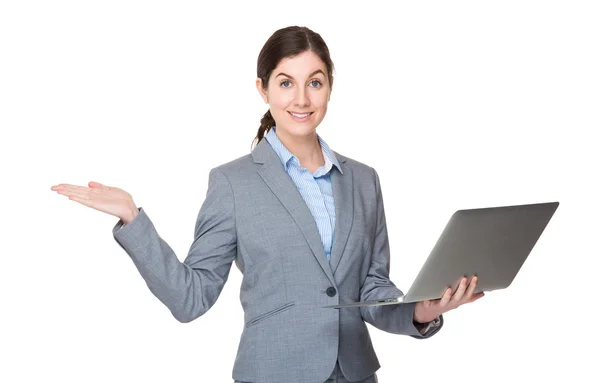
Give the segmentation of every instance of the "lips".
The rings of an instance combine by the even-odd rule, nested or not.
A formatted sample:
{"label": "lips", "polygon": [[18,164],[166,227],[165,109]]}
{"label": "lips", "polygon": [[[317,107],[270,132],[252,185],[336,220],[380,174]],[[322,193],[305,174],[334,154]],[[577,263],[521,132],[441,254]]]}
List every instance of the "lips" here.
{"label": "lips", "polygon": [[315,112],[306,112],[302,113],[287,111],[293,116],[299,118],[304,118],[313,114]]}

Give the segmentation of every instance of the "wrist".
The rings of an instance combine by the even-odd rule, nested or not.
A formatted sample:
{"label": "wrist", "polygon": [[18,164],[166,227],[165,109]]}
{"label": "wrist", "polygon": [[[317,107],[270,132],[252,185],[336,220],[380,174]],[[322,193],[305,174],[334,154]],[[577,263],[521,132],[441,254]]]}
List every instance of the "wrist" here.
{"label": "wrist", "polygon": [[431,309],[431,307],[425,307],[424,302],[417,302],[415,305],[413,315],[413,323],[426,324],[432,321],[442,314]]}
{"label": "wrist", "polygon": [[135,219],[139,212],[137,207],[134,207],[131,212],[131,213],[126,216],[121,218],[124,223],[124,224],[128,224]]}

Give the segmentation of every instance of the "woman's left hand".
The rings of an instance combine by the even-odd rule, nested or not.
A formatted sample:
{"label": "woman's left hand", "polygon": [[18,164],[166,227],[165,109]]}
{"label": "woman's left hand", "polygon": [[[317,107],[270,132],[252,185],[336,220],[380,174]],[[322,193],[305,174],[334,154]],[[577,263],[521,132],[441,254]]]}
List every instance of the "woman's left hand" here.
{"label": "woman's left hand", "polygon": [[446,312],[456,308],[466,303],[474,302],[476,300],[484,296],[484,292],[474,293],[477,283],[477,278],[475,275],[467,286],[468,277],[464,277],[453,295],[451,286],[449,287],[440,299],[421,301],[416,303],[413,319],[417,322],[422,323],[427,323],[432,321],[440,315]]}

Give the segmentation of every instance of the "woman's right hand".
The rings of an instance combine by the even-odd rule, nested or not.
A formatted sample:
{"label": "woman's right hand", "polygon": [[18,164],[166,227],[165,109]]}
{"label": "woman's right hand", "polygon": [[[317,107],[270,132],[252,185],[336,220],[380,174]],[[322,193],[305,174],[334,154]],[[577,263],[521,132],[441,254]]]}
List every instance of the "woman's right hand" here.
{"label": "woman's right hand", "polygon": [[89,187],[66,184],[60,184],[52,186],[51,190],[56,191],[60,194],[70,197],[68,198],[84,205],[120,218],[126,224],[132,221],[138,214],[138,209],[135,204],[131,195],[127,192],[117,187],[111,187],[92,181],[88,182]]}

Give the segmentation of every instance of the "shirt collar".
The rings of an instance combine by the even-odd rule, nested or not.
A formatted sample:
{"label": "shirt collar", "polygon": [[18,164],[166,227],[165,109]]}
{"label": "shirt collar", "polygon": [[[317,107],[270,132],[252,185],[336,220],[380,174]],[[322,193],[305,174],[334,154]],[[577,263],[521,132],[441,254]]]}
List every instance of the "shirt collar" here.
{"label": "shirt collar", "polygon": [[[283,144],[279,139],[276,133],[276,128],[274,125],[268,132],[265,137],[280,159],[285,170],[288,171],[289,162],[292,161],[298,166],[300,166],[299,161]],[[323,172],[319,172],[314,174],[315,177],[325,174],[335,165],[342,174],[343,174],[341,167],[334,153],[322,138],[317,134],[323,153],[325,161],[324,170]]]}

